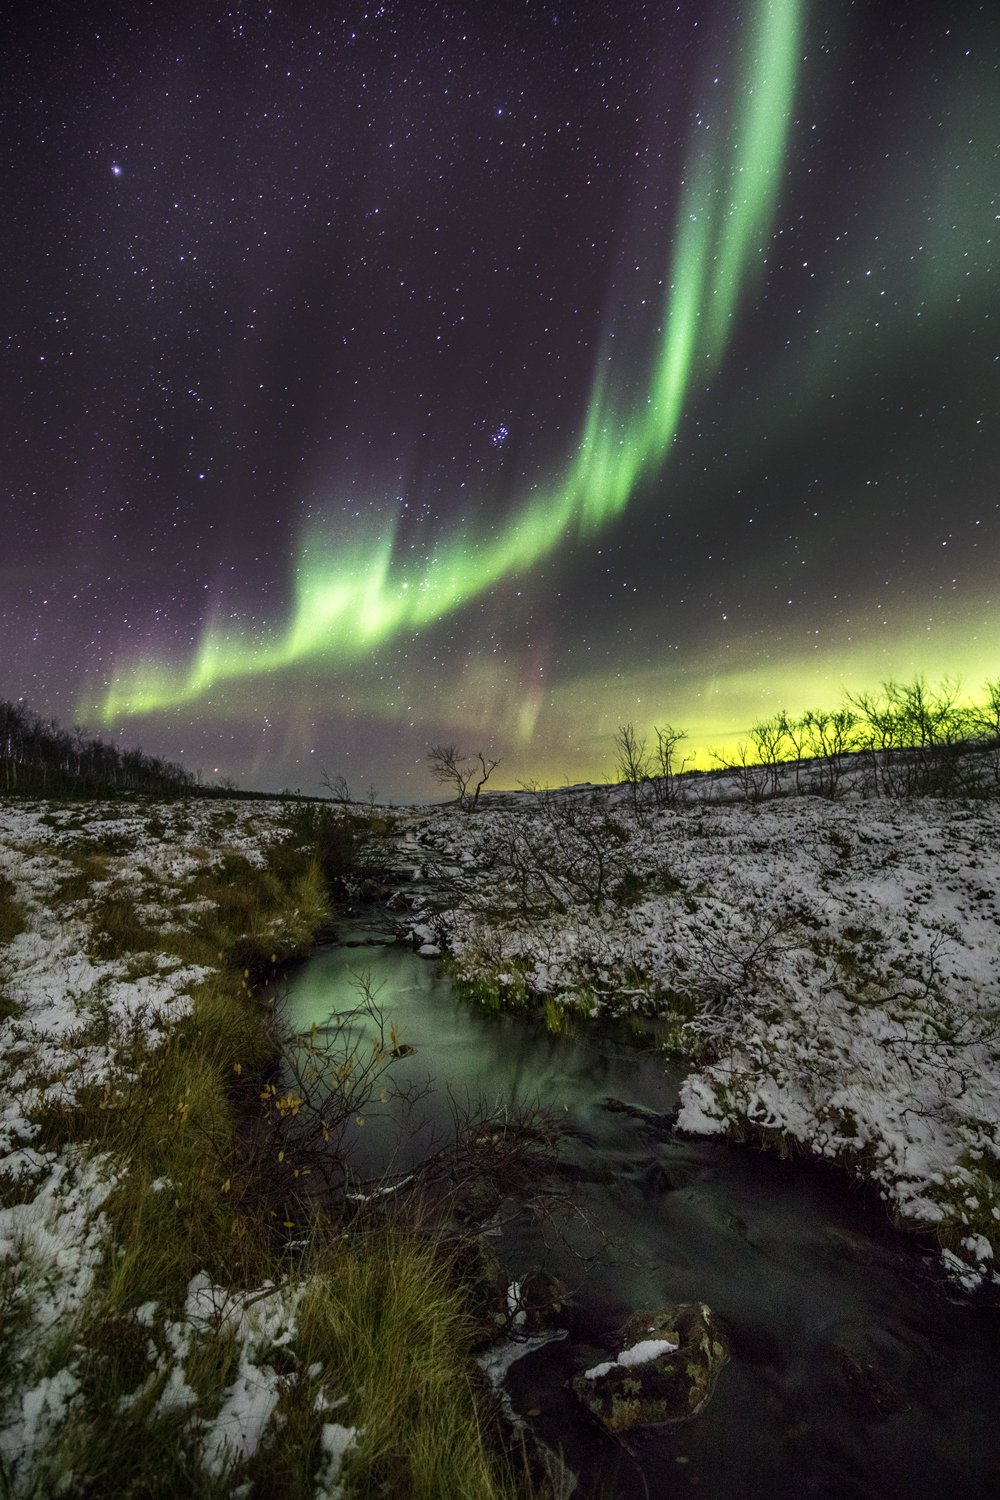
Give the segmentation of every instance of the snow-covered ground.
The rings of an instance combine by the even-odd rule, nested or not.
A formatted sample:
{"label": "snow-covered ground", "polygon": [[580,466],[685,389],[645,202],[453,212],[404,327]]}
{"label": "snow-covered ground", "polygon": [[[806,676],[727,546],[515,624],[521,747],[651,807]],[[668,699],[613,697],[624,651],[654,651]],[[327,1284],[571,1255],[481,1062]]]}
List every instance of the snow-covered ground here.
{"label": "snow-covered ground", "polygon": [[682,1088],[679,1125],[684,1130],[799,1144],[875,1181],[898,1219],[939,1233],[947,1268],[967,1287],[994,1279],[1000,1231],[1000,804],[987,802],[865,800],[856,789],[841,800],[799,795],[755,802],[733,800],[734,786],[719,779],[689,782],[677,805],[632,807],[627,789],[505,795],[471,815],[445,808],[414,830],[438,895],[414,916],[414,940],[449,952],[469,986],[493,1004],[544,998],[550,1025],[559,1027],[561,1012],[649,1013],[674,1018],[673,1041],[693,1067]]}
{"label": "snow-covered ground", "polygon": [[[95,902],[110,895],[129,899],[157,930],[184,919],[183,882],[225,853],[238,852],[255,864],[282,811],[275,803],[192,802],[163,805],[80,805],[0,803],[0,873],[12,887],[25,927],[0,949],[0,1315],[4,1329],[0,1403],[0,1472],[11,1495],[73,1491],[73,1476],[47,1471],[60,1436],[86,1402],[82,1386],[86,1350],[74,1339],[111,1250],[106,1203],[126,1167],[79,1139],[53,1149],[40,1144],[40,1119],[47,1110],[69,1111],[87,1090],[124,1087],[123,1059],[136,1036],[156,1047],[191,1009],[193,989],[210,971],[153,951],[137,966],[135,956],[95,958],[91,918]],[[191,1408],[192,1451],[207,1475],[222,1478],[256,1449],[278,1401],[277,1351],[288,1341],[300,1292],[265,1287],[242,1293],[216,1286],[204,1274],[194,1277],[180,1313],[148,1303],[132,1319],[148,1333],[151,1369],[142,1391],[158,1386],[157,1414]],[[237,1373],[213,1413],[192,1389],[185,1373],[193,1343],[221,1329],[238,1343]],[[351,1431],[332,1422],[323,1428],[323,1459],[314,1494],[333,1496],[340,1456],[351,1442]],[[89,859],[89,882],[77,900],[67,888]],[[169,1191],[170,1183],[154,1182],[150,1191]]]}
{"label": "snow-covered ground", "polygon": [[[555,1027],[567,1011],[659,1014],[692,1068],[683,1087],[679,1123],[683,1129],[793,1142],[875,1179],[899,1219],[939,1231],[949,1270],[968,1287],[993,1279],[1000,1222],[1000,804],[789,797],[774,801],[698,800],[634,811],[626,791],[572,794],[506,796],[469,817],[453,810],[409,814],[411,857],[429,868],[434,899],[413,921],[419,943],[451,952],[459,970],[484,997],[514,1003],[538,996]],[[94,931],[95,904],[121,897],[154,932],[182,926],[197,904],[189,880],[228,852],[257,863],[282,814],[273,804],[195,801],[164,806],[0,804],[0,907],[11,886],[24,927],[0,948],[0,1473],[12,1495],[50,1492],[52,1455],[86,1403],[85,1351],[77,1337],[107,1282],[113,1247],[109,1203],[127,1165],[84,1139],[52,1144],[39,1122],[129,1083],[124,1070],[135,1039],[157,1048],[188,1013],[209,970],[157,949],[105,958]],[[143,1304],[129,1313],[147,1344],[146,1371],[133,1399],[155,1395],[154,1419],[184,1419],[192,1459],[223,1493],[280,1418],[280,1374],[295,1326],[302,1285],[223,1288],[202,1271],[172,1305]],[[326,1419],[341,1398],[314,1378],[323,1425],[314,1496],[333,1496],[353,1430]],[[212,1400],[193,1388],[191,1372],[206,1338],[236,1341],[231,1375]]]}

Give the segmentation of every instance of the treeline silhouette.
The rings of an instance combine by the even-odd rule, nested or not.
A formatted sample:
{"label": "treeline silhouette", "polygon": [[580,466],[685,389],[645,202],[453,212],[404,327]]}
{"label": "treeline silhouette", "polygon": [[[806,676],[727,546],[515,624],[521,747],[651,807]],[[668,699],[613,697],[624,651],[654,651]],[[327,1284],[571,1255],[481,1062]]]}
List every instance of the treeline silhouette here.
{"label": "treeline silhouette", "polygon": [[[840,707],[831,711],[808,711],[796,720],[783,713],[753,726],[727,765],[746,781],[745,791],[752,799],[790,789],[837,797],[848,769],[860,770],[860,789],[869,795],[896,798],[1000,795],[1000,678],[984,684],[975,702],[962,701],[958,685],[947,681],[935,688],[919,677],[908,683],[884,682],[878,691],[846,695]],[[793,788],[786,786],[789,769],[794,774]]]}
{"label": "treeline silhouette", "polygon": [[78,797],[141,793],[167,799],[200,791],[195,775],[180,766],[144,753],[141,749],[124,749],[87,734],[79,726],[67,731],[55,719],[44,719],[21,703],[0,700],[0,786],[8,795]]}
{"label": "treeline silhouette", "polygon": [[712,752],[718,767],[714,772],[688,770],[679,749],[687,734],[673,725],[654,727],[654,741],[640,735],[631,723],[618,730],[615,741],[619,783],[629,786],[634,807],[679,801],[697,780],[724,778],[752,802],[796,792],[836,798],[850,787],[866,795],[905,799],[919,796],[1000,798],[1000,678],[986,683],[975,701],[964,701],[956,684],[947,682],[933,688],[920,676],[909,683],[884,682],[878,691],[846,695],[838,709],[810,710],[795,718],[783,712],[752,725],[746,738],[727,754]]}

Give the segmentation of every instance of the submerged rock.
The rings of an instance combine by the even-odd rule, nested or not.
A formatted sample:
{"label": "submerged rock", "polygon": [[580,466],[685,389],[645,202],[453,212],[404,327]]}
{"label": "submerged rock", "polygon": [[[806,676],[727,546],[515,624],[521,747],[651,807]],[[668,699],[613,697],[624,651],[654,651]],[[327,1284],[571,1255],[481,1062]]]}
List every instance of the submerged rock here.
{"label": "submerged rock", "polygon": [[678,1111],[658,1112],[646,1106],[624,1101],[609,1095],[603,1101],[603,1108],[609,1112],[625,1114],[639,1121],[659,1133],[672,1134],[676,1126],[678,1117]]}
{"label": "submerged rock", "polygon": [[616,1355],[575,1377],[571,1384],[574,1393],[587,1410],[606,1430],[617,1434],[645,1426],[657,1426],[685,1421],[694,1416],[710,1398],[719,1373],[729,1359],[729,1344],[717,1326],[709,1308],[700,1302],[670,1306],[658,1312],[634,1314],[626,1323],[621,1334],[622,1349]]}
{"label": "submerged rock", "polygon": [[865,1418],[879,1420],[909,1410],[910,1402],[905,1392],[873,1358],[843,1345],[834,1345],[834,1356],[861,1415]]}

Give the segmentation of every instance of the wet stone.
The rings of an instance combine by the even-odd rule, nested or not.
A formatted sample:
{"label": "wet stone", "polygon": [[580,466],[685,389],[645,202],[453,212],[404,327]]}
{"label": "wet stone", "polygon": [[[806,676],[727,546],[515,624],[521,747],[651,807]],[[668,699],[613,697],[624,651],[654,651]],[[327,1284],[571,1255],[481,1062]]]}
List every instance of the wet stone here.
{"label": "wet stone", "polygon": [[607,1112],[624,1114],[637,1120],[651,1129],[662,1134],[672,1134],[676,1126],[677,1118],[677,1111],[659,1112],[645,1106],[625,1101],[609,1095],[602,1102],[603,1107]]}
{"label": "wet stone", "polygon": [[676,1304],[659,1311],[633,1314],[622,1329],[618,1352],[571,1380],[572,1391],[591,1416],[608,1431],[617,1434],[648,1426],[660,1426],[686,1421],[695,1415],[711,1397],[719,1373],[729,1359],[729,1346],[710,1309],[703,1303]]}
{"label": "wet stone", "polygon": [[906,1394],[874,1359],[845,1346],[835,1346],[834,1353],[839,1368],[846,1381],[861,1415],[870,1419],[883,1419],[909,1409],[910,1402]]}

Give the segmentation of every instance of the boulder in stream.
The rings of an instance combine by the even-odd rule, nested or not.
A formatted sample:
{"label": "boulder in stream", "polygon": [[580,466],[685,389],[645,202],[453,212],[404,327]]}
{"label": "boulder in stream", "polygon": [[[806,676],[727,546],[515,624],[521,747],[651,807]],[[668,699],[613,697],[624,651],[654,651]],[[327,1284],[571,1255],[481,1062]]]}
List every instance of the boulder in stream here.
{"label": "boulder in stream", "polygon": [[620,1434],[645,1426],[659,1426],[685,1421],[694,1416],[711,1397],[719,1372],[729,1360],[729,1346],[710,1309],[702,1302],[672,1305],[660,1311],[636,1313],[626,1323],[621,1334],[621,1349],[615,1356],[579,1374],[571,1383],[574,1394],[596,1421],[611,1433]]}

